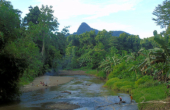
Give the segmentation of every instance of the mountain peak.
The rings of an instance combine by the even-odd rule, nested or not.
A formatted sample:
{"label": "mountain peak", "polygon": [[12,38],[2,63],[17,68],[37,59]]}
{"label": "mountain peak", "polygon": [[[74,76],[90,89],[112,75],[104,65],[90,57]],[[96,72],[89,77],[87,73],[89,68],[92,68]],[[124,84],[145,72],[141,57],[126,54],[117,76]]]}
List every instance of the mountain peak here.
{"label": "mountain peak", "polygon": [[91,29],[91,28],[87,23],[83,22],[82,22],[77,31],[77,34],[80,34],[84,32],[92,30]]}
{"label": "mountain peak", "polygon": [[90,27],[87,23],[83,22],[82,22],[80,26],[80,27],[84,26],[82,27],[86,27],[90,28]]}
{"label": "mountain peak", "polygon": [[[78,32],[74,32],[73,35],[77,35],[75,34],[79,35],[82,34],[86,32],[93,31],[95,31],[96,35],[99,31],[99,30],[91,28],[87,23],[83,22],[82,22],[77,31]],[[122,33],[126,33],[130,35],[129,33],[122,31],[110,31],[112,32],[112,36],[117,36],[117,37]]]}

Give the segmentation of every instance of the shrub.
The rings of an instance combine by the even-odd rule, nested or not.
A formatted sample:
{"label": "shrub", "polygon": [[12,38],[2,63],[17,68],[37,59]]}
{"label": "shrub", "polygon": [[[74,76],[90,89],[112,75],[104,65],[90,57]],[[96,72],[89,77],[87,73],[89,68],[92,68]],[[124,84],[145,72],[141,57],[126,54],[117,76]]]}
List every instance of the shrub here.
{"label": "shrub", "polygon": [[107,77],[108,81],[109,80],[113,78],[117,76],[112,73],[114,72],[111,72]]}
{"label": "shrub", "polygon": [[120,87],[120,91],[127,92],[131,91],[133,87],[132,85],[128,85]]}
{"label": "shrub", "polygon": [[138,86],[138,85],[143,84],[147,81],[149,81],[151,78],[151,76],[148,76],[146,75],[140,78],[136,81],[135,82],[135,86],[139,87]]}
{"label": "shrub", "polygon": [[157,100],[163,99],[167,97],[166,96],[165,92],[167,89],[165,85],[163,84],[159,84],[159,85],[146,88],[145,87],[143,88],[138,87],[138,88],[133,89],[132,92],[134,98],[136,102],[140,102],[144,100],[144,101]]}
{"label": "shrub", "polygon": [[122,78],[122,76],[126,73],[124,72],[128,70],[126,69],[127,67],[125,62],[123,62],[113,67],[113,71],[108,75],[108,79],[110,79],[114,77],[118,77]]}
{"label": "shrub", "polygon": [[120,79],[116,77],[117,78],[113,78],[109,80],[108,80],[104,86],[109,87],[112,89],[117,90],[126,91],[124,92],[129,92],[134,86],[133,87],[134,83],[133,82],[121,79]]}
{"label": "shrub", "polygon": [[105,86],[108,87],[106,86],[110,87],[116,82],[120,80],[119,78],[112,78],[110,79],[106,82],[104,86]]}
{"label": "shrub", "polygon": [[87,70],[86,73],[89,74],[96,75],[97,74],[97,70]]}
{"label": "shrub", "polygon": [[159,81],[156,81],[150,80],[148,81],[143,84],[139,85],[139,87],[144,88],[146,88],[154,86],[158,86],[159,85]]}
{"label": "shrub", "polygon": [[112,87],[112,89],[115,89],[120,90],[120,88],[124,86],[133,87],[133,82],[121,80],[120,80],[116,82],[115,82]]}
{"label": "shrub", "polygon": [[106,78],[106,74],[102,71],[100,71],[97,73],[97,77]]}

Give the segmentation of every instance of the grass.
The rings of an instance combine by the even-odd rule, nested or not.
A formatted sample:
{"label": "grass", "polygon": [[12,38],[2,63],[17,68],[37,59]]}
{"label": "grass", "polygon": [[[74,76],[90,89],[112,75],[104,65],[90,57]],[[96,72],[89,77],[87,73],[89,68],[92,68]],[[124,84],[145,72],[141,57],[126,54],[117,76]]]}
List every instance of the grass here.
{"label": "grass", "polygon": [[[162,100],[166,98],[167,98],[167,94],[164,92],[169,91],[166,86],[166,85],[157,81],[152,80],[151,78],[149,81],[147,76],[146,76],[142,78],[141,78],[136,81],[131,81],[128,79],[120,79],[116,77],[108,80],[107,81],[104,86],[105,87],[107,87],[117,91],[125,92],[131,94],[132,94],[133,98],[138,104],[139,109],[147,109],[149,110],[149,108],[152,109],[157,109],[157,106],[154,106],[157,104],[144,104],[139,102],[145,101],[143,102],[154,100]],[[165,107],[170,105],[164,104],[158,104],[163,107],[161,108],[159,109],[163,110],[162,108],[167,108]],[[151,108],[150,105],[153,105]]]}
{"label": "grass", "polygon": [[102,79],[106,79],[106,74],[102,71],[93,70],[87,69],[89,70],[83,70],[86,71],[87,74],[93,75],[97,77]]}
{"label": "grass", "polygon": [[89,74],[93,75],[97,75],[97,70],[87,70],[86,73]]}
{"label": "grass", "polygon": [[34,80],[34,78],[32,77],[24,77],[24,76],[20,78],[19,86],[27,85],[28,84]]}
{"label": "grass", "polygon": [[148,101],[152,100],[156,100],[165,99],[166,97],[165,90],[167,89],[165,85],[163,84],[161,84],[157,86],[154,86],[146,88],[141,88],[139,87],[132,90],[132,93],[134,98],[136,102]]}
{"label": "grass", "polygon": [[120,79],[116,77],[117,78],[112,78],[108,80],[104,86],[107,87],[111,88],[111,89],[120,91],[125,92],[129,92],[134,86],[133,87],[134,83],[134,82],[124,79]]}
{"label": "grass", "polygon": [[106,78],[106,74],[102,71],[97,71],[99,72],[95,75],[98,77],[106,79],[104,78]]}
{"label": "grass", "polygon": [[76,69],[72,69],[72,71],[78,71],[79,70],[86,71],[87,74],[93,75],[100,78],[104,78],[105,79],[106,78],[106,74],[102,71],[100,71],[89,69],[86,67],[81,67],[83,68]]}
{"label": "grass", "polygon": [[[139,104],[138,106],[140,110],[169,110],[170,106],[170,104],[168,103],[146,103],[142,104]],[[162,101],[166,102],[170,102],[170,98],[167,98]]]}

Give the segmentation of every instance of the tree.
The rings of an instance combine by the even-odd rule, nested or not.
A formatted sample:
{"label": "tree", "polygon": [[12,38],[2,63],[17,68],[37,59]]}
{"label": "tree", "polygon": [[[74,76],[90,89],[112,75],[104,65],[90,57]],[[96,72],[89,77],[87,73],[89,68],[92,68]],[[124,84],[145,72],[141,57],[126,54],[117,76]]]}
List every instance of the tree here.
{"label": "tree", "polygon": [[121,64],[121,61],[118,57],[118,55],[114,54],[114,56],[110,57],[109,56],[104,59],[100,62],[100,64],[98,68],[103,70],[107,75],[111,72],[113,71],[113,67],[119,64],[120,62]]}
{"label": "tree", "polygon": [[34,40],[37,44],[40,49],[42,56],[42,61],[43,63],[47,62],[45,61],[46,59],[46,55],[48,52],[49,45],[52,38],[55,38],[52,35],[57,32],[59,23],[57,21],[57,17],[56,19],[53,15],[54,10],[53,12],[52,7],[51,5],[50,7],[42,5],[42,8],[40,8],[40,12],[42,13],[39,14],[38,21],[40,23],[36,24],[36,25],[31,22],[30,24],[29,22],[29,26],[28,31],[30,32],[31,36],[34,36]]}
{"label": "tree", "polygon": [[100,43],[102,43],[104,46],[105,50],[108,50],[109,48],[109,44],[108,43],[109,39],[112,35],[111,36],[111,32],[108,32],[105,30],[101,31],[99,31],[95,38],[97,44]]}
{"label": "tree", "polygon": [[59,29],[56,28],[58,28],[58,24],[57,20],[53,15],[54,10],[53,12],[52,7],[52,6],[49,7],[47,6],[42,5],[42,6],[41,10],[40,8],[41,12],[38,22],[39,20],[39,26],[43,28],[41,28],[42,36],[40,36],[42,39],[42,49],[41,54],[42,52],[43,59],[45,59],[45,47],[47,39],[49,39],[50,35],[49,33],[53,31],[54,32],[55,32]]}
{"label": "tree", "polygon": [[93,48],[96,44],[95,39],[95,35],[96,37],[95,31],[89,31],[91,32],[87,32],[80,35],[79,36],[80,48],[88,49],[89,48]]}
{"label": "tree", "polygon": [[170,23],[170,0],[166,0],[162,2],[164,3],[162,5],[158,5],[155,9],[152,14],[156,16],[158,18],[153,18],[153,20],[158,24],[156,25],[160,25],[162,29],[163,28],[166,28]]}
{"label": "tree", "polygon": [[15,99],[18,97],[19,93],[19,87],[18,85],[19,79],[22,75],[26,67],[27,69],[27,64],[26,59],[25,59],[20,55],[18,53],[18,49],[20,52],[23,48],[22,46],[20,47],[16,46],[17,43],[19,45],[17,41],[21,38],[20,29],[20,11],[15,9],[13,9],[13,7],[9,1],[1,0],[0,3],[0,14],[1,12],[0,21],[0,103]]}
{"label": "tree", "polygon": [[69,33],[69,29],[67,29],[71,27],[70,26],[66,26],[62,29],[61,33],[64,35],[70,34]]}
{"label": "tree", "polygon": [[170,69],[169,70],[170,66],[170,59],[169,61],[170,53],[170,44],[168,40],[169,40],[169,36],[166,34],[164,34],[164,38],[162,35],[158,35],[157,32],[154,31],[154,37],[155,35],[154,40],[160,45],[160,49],[159,47],[156,51],[150,53],[150,57],[152,54],[152,58],[149,58],[154,62],[158,63],[163,62],[162,68],[163,72],[163,73],[165,76],[165,81],[167,81],[167,76],[169,75]]}
{"label": "tree", "polygon": [[26,15],[24,18],[24,23],[23,21],[24,25],[27,25],[31,22],[35,24],[38,24],[39,23],[38,19],[41,12],[40,11],[38,6],[35,6],[34,9],[31,5],[29,8],[29,11],[31,11],[27,14]]}

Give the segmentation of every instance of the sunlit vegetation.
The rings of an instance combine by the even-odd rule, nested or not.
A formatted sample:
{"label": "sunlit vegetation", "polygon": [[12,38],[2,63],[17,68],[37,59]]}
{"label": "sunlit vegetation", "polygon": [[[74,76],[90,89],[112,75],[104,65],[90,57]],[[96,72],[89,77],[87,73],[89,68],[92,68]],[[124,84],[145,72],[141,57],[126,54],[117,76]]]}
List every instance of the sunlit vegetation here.
{"label": "sunlit vegetation", "polygon": [[162,6],[160,5],[155,9],[153,13],[157,18],[153,19],[156,23],[162,27],[168,27],[165,32],[158,34],[156,30],[152,32],[154,36],[148,37],[150,38],[141,39],[136,35],[130,35],[125,33],[121,34],[117,37],[113,36],[108,32],[106,30],[100,31],[96,35],[94,31],[84,33],[80,35],[71,35],[67,37],[67,48],[66,53],[68,53],[63,60],[68,63],[64,63],[63,67],[66,69],[77,69],[75,68],[85,69],[87,72],[87,74],[91,74],[96,76],[107,80],[104,86],[114,90],[119,91],[126,92],[133,95],[134,99],[139,103],[139,109],[144,109],[149,107],[139,102],[144,102],[152,100],[159,100],[164,99],[170,96],[169,88],[170,70],[170,63],[169,59],[170,53],[169,23],[170,19],[168,17],[166,13],[170,14],[166,9],[169,5],[170,1],[164,1]]}
{"label": "sunlit vegetation", "polygon": [[[78,69],[85,70],[87,74],[92,74],[107,81],[104,86],[114,90],[125,92],[132,94],[137,103],[144,101],[165,99],[170,96],[169,90],[170,68],[170,62],[169,58],[170,54],[170,30],[169,7],[170,1],[165,1],[155,9],[153,13],[157,18],[152,19],[162,27],[167,27],[165,31],[158,34],[156,30],[152,32],[154,36],[144,39],[140,39],[138,35],[132,35],[125,33],[120,34],[119,37],[112,36],[111,32],[107,32],[106,30],[99,31],[97,34],[93,31],[88,32],[78,35],[70,35],[66,37],[65,36],[68,32],[69,27],[65,27],[61,32],[58,32],[58,28],[59,24],[56,17],[53,16],[54,11],[52,10],[52,6],[48,6],[42,5],[41,9],[38,6],[34,7],[29,6],[29,12],[21,21],[21,11],[13,8],[12,4],[5,0],[1,0],[0,3],[0,60],[0,102],[4,101],[14,100],[20,93],[18,88],[22,85],[27,84],[36,77],[43,74],[48,71],[53,71],[57,72],[57,68],[60,68],[68,70],[73,70]],[[143,104],[139,104],[140,109],[144,109]]]}

